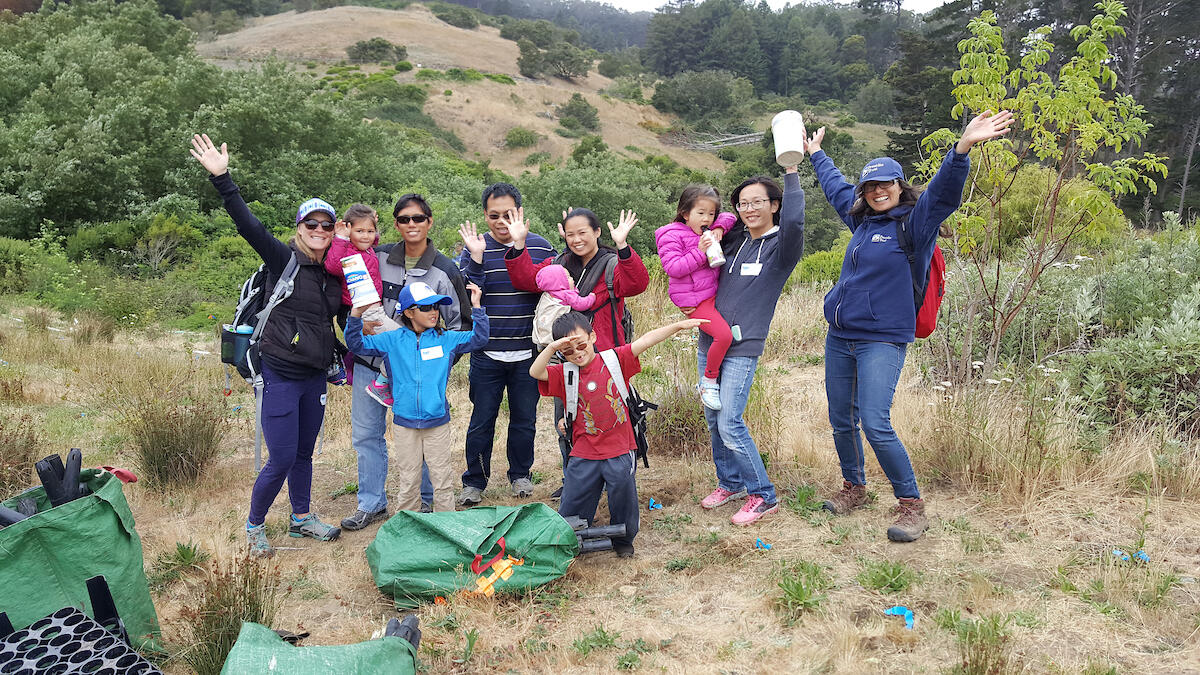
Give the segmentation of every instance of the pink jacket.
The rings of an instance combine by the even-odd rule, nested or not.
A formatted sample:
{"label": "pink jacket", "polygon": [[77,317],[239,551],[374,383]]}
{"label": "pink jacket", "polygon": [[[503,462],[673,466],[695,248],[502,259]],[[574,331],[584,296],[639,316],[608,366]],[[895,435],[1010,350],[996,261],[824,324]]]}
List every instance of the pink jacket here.
{"label": "pink jacket", "polygon": [[[381,298],[383,292],[378,257],[373,250],[359,251],[349,239],[335,236],[328,249],[324,260],[325,267],[328,272],[342,280],[342,305],[351,306],[350,292],[346,286],[341,262],[341,258],[361,253],[371,278]],[[375,243],[378,244],[379,239],[377,234]]]}
{"label": "pink jacket", "polygon": [[[669,279],[668,293],[671,301],[679,307],[695,307],[705,300],[714,297],[717,291],[720,268],[709,268],[706,254],[697,249],[700,236],[684,223],[677,221],[657,229],[655,235],[660,260]],[[736,217],[731,213],[724,212],[718,215],[711,228],[727,231],[736,221]]]}
{"label": "pink jacket", "polygon": [[553,264],[541,268],[537,273],[535,278],[539,289],[544,292],[549,293],[553,298],[577,311],[591,310],[596,300],[594,292],[582,297],[573,286],[570,276],[566,268],[560,265]]}

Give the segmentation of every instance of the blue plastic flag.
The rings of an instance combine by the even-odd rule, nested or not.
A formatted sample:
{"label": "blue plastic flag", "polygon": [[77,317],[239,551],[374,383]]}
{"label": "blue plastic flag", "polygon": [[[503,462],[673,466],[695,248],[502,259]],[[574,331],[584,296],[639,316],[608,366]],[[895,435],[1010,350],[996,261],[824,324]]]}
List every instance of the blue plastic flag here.
{"label": "blue plastic flag", "polygon": [[648,503],[648,510],[652,511],[662,509],[663,505],[655,500],[652,496]]}
{"label": "blue plastic flag", "polygon": [[1139,549],[1133,556],[1135,558],[1140,561],[1147,564],[1150,560],[1149,556],[1143,550]]}
{"label": "blue plastic flag", "polygon": [[755,547],[757,549],[766,550],[770,550],[773,545],[765,543],[761,538],[756,538]]}
{"label": "blue plastic flag", "polygon": [[1122,561],[1127,562],[1131,561],[1130,555],[1120,549],[1115,549],[1112,551],[1112,555]]}
{"label": "blue plastic flag", "polygon": [[897,616],[901,616],[904,618],[906,629],[911,630],[915,627],[915,617],[913,612],[909,608],[902,606],[893,606],[884,611],[885,615]]}

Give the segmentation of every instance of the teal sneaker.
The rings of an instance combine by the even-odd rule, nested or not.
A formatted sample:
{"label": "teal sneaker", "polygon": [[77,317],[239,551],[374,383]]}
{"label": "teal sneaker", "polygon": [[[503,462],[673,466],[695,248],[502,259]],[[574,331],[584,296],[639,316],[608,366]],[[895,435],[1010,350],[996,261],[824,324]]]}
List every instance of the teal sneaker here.
{"label": "teal sneaker", "polygon": [[252,557],[261,558],[268,558],[273,556],[275,551],[268,541],[265,532],[265,523],[256,526],[252,526],[247,522],[246,529],[249,552]]}
{"label": "teal sneaker", "polygon": [[340,535],[342,529],[322,523],[314,514],[310,513],[305,518],[297,520],[293,513],[289,520],[289,537],[309,537],[321,541],[331,541],[337,539]]}

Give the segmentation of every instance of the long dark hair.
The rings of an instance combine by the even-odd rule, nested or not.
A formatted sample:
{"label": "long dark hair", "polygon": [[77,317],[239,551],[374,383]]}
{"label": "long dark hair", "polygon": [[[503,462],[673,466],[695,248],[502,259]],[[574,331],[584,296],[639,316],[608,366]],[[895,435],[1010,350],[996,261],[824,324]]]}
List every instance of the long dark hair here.
{"label": "long dark hair", "polygon": [[[896,181],[900,188],[900,195],[897,206],[906,205],[912,205],[916,203],[923,189],[914,186],[901,177]],[[864,198],[862,183],[855,187],[856,198],[848,213],[852,218],[863,218],[874,213]]]}
{"label": "long dark hair", "polygon": [[[431,328],[428,330],[434,330],[440,336],[446,329],[444,324],[444,320],[439,309],[438,316],[438,322]],[[405,313],[406,309],[400,312],[400,320],[403,325],[414,332],[416,332],[410,317]]]}
{"label": "long dark hair", "polygon": [[719,192],[712,186],[701,184],[691,184],[684,188],[679,199],[675,220],[686,224],[688,215],[698,202],[703,199],[713,201],[719,211],[720,205]]}
{"label": "long dark hair", "polygon": [[731,192],[731,204],[737,216],[738,222],[743,224],[741,213],[736,207],[743,189],[756,184],[763,185],[771,202],[776,202],[781,206],[773,214],[773,225],[778,226],[780,221],[783,193],[782,189],[774,179],[762,175],[751,177],[746,179]]}
{"label": "long dark hair", "polygon": [[[582,208],[576,208],[571,210],[563,220],[564,229],[567,221],[575,217],[584,217],[592,229],[600,235],[601,229],[599,218],[589,209]],[[574,277],[578,276],[578,271],[582,270],[584,263],[579,256],[568,248],[563,254],[563,264]],[[602,251],[616,252],[615,248],[597,240],[598,249],[596,256]],[[589,293],[591,289],[586,289]]]}

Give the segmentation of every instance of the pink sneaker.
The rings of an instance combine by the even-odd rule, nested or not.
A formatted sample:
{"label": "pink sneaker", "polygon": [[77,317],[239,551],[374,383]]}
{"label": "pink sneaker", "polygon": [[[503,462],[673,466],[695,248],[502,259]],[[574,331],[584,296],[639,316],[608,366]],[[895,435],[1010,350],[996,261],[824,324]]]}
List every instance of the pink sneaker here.
{"label": "pink sneaker", "polygon": [[762,497],[752,495],[747,498],[746,502],[740,510],[731,517],[731,522],[736,525],[743,526],[749,525],[764,516],[776,513],[779,509],[779,503],[767,505]]}
{"label": "pink sneaker", "polygon": [[732,492],[719,487],[701,501],[700,505],[705,509],[713,509],[736,499],[746,498],[747,494],[745,488],[737,492]]}
{"label": "pink sneaker", "polygon": [[381,385],[377,381],[372,381],[366,387],[366,393],[372,398],[384,406],[391,407],[394,402],[389,383]]}

